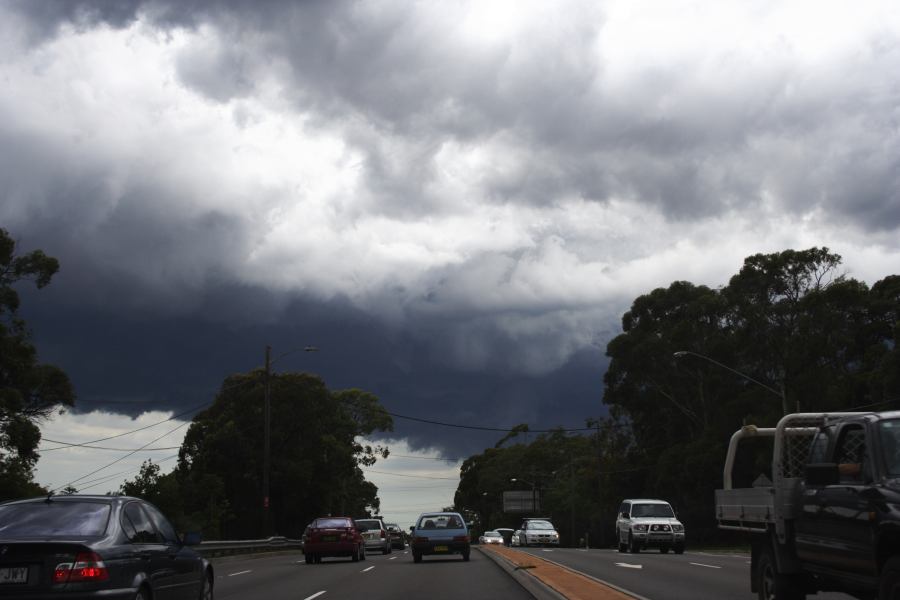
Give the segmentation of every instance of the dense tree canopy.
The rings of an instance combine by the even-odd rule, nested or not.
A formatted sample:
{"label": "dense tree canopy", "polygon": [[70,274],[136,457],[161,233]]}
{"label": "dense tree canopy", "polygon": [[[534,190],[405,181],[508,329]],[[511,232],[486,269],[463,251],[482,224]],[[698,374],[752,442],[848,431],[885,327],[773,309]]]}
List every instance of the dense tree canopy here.
{"label": "dense tree canopy", "polygon": [[36,494],[44,490],[33,482],[33,469],[38,457],[37,448],[41,438],[38,423],[47,418],[55,411],[74,404],[75,395],[70,381],[64,372],[55,366],[40,363],[24,321],[19,315],[20,298],[14,287],[19,282],[32,280],[38,289],[48,285],[59,268],[58,261],[37,249],[22,255],[16,255],[16,243],[6,230],[0,229],[0,501]]}
{"label": "dense tree canopy", "polygon": [[[900,275],[889,276],[870,287],[839,272],[841,258],[824,247],[750,256],[727,284],[717,290],[680,280],[636,298],[622,320],[622,333],[609,342],[606,353],[610,358],[603,398],[611,414],[595,423],[598,432],[592,436],[542,435],[528,445],[520,442],[521,427],[482,454],[471,457],[463,464],[456,507],[468,509],[487,527],[516,526],[520,516],[502,513],[500,501],[502,490],[517,489],[512,476],[540,483],[544,498],[543,513],[554,518],[565,543],[577,542],[583,531],[590,531],[592,542],[611,545],[616,506],[626,497],[660,497],[670,501],[687,524],[692,541],[720,539],[714,520],[713,490],[721,485],[725,451],[731,434],[746,423],[772,427],[785,412],[900,409]],[[765,461],[756,461],[753,468],[765,468]]]}
{"label": "dense tree canopy", "polygon": [[[364,478],[360,465],[373,465],[379,456],[387,457],[387,448],[362,444],[359,439],[377,431],[392,430],[392,420],[372,394],[359,390],[329,391],[321,379],[306,373],[283,373],[271,377],[271,455],[270,510],[273,533],[297,537],[312,518],[326,514],[364,515],[379,511],[378,489]],[[222,536],[237,539],[259,536],[263,530],[263,487],[264,371],[256,371],[226,378],[213,405],[195,417],[184,439],[176,472],[184,502],[184,520],[189,526],[201,528],[209,536]]]}

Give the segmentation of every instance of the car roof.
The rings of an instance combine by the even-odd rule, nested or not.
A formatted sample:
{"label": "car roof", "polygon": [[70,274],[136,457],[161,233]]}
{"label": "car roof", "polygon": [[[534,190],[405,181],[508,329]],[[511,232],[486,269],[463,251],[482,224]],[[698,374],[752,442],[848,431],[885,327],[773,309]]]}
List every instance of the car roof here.
{"label": "car roof", "polygon": [[640,503],[653,504],[669,504],[669,502],[657,499],[627,499],[622,502]]}

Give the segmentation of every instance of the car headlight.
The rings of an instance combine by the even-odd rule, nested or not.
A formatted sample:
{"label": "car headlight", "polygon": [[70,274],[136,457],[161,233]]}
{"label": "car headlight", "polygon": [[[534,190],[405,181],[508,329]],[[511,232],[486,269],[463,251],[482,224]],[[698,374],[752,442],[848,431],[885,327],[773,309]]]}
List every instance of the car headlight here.
{"label": "car headlight", "polygon": [[646,532],[648,528],[648,524],[638,524],[634,525],[634,531]]}
{"label": "car headlight", "polygon": [[671,529],[675,532],[683,532],[685,527],[681,524],[673,524]]}

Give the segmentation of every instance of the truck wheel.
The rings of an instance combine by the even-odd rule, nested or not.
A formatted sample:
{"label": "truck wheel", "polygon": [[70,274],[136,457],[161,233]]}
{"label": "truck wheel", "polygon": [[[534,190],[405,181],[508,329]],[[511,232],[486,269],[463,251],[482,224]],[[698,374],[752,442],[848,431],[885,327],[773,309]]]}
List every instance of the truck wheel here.
{"label": "truck wheel", "polygon": [[617,536],[618,552],[622,553],[626,552],[627,548],[626,543],[622,541],[621,536],[621,532],[617,532]]}
{"label": "truck wheel", "polygon": [[674,547],[674,552],[677,554],[683,554],[685,550],[685,545],[683,544],[676,544]]}
{"label": "truck wheel", "polygon": [[669,552],[670,548],[667,546],[661,546],[659,550],[660,550],[660,553],[665,554],[666,554]]}
{"label": "truck wheel", "polygon": [[757,566],[757,587],[759,600],[805,600],[806,596],[799,588],[795,577],[779,573],[772,551],[766,548],[761,554]]}
{"label": "truck wheel", "polygon": [[633,536],[631,532],[629,532],[628,543],[628,548],[630,553],[636,554],[640,552],[640,547],[639,543],[635,541]]}
{"label": "truck wheel", "polygon": [[885,564],[880,578],[878,600],[900,600],[900,556],[896,556],[889,559]]}

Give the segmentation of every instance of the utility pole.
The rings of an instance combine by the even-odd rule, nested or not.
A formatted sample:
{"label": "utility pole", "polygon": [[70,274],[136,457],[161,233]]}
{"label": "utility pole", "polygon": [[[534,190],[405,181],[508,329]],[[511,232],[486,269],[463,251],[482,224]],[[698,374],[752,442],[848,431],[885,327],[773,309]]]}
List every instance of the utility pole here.
{"label": "utility pole", "polygon": [[271,423],[270,396],[271,356],[271,348],[268,344],[265,349],[264,399],[264,461],[263,484],[263,536],[266,537],[270,535],[271,528],[270,519],[270,463],[271,459],[270,452],[270,427]]}

